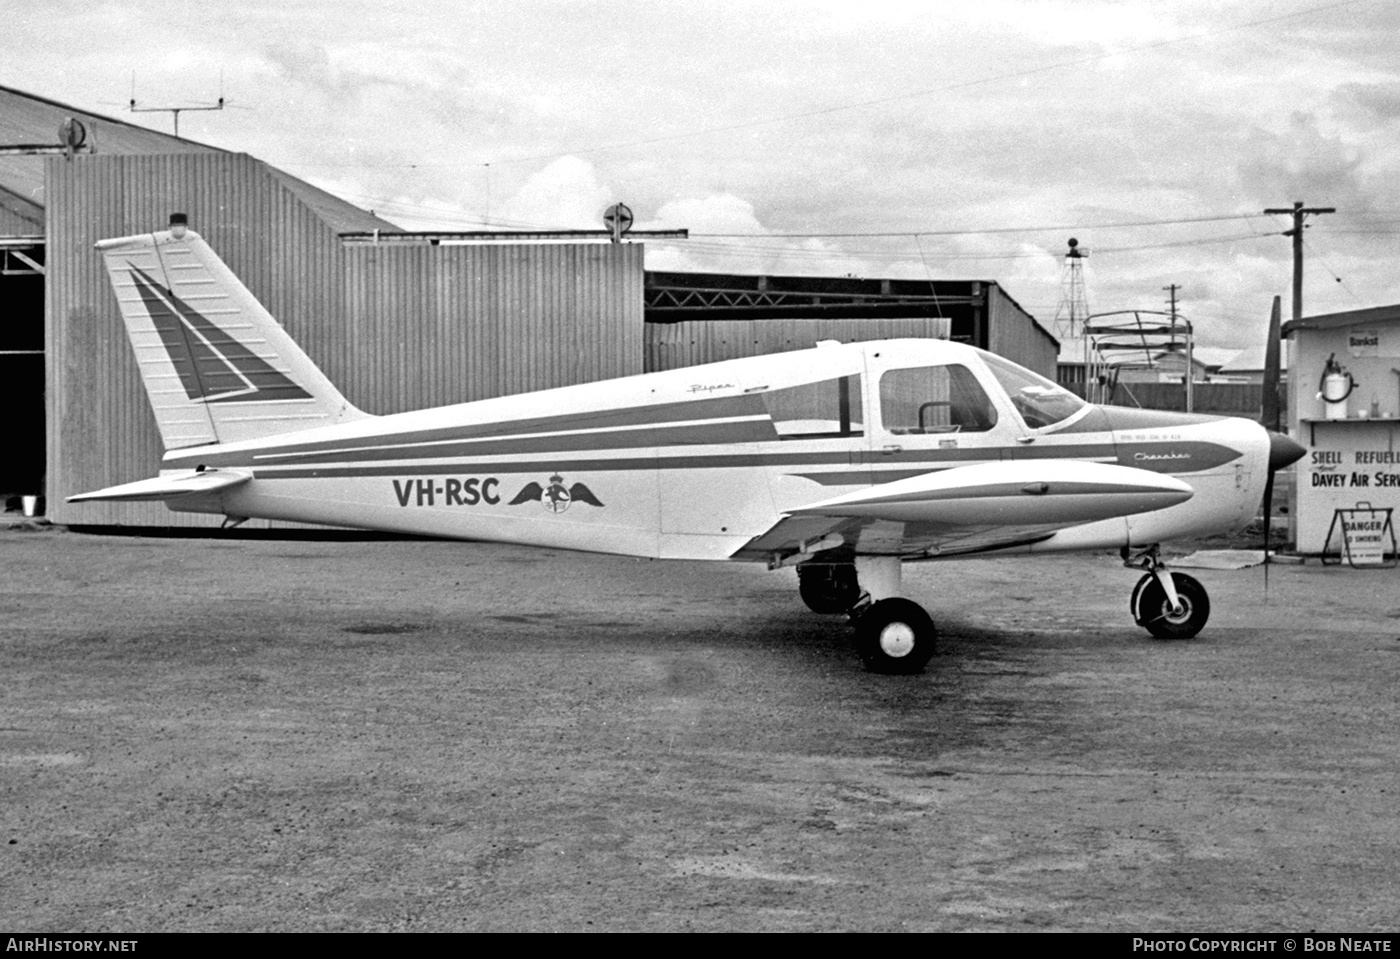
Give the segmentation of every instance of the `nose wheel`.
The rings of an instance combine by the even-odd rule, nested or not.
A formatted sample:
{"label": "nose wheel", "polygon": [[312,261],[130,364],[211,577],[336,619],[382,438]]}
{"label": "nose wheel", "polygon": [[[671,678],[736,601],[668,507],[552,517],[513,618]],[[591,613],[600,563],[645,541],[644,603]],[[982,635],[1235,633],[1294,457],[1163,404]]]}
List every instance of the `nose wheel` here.
{"label": "nose wheel", "polygon": [[1155,637],[1163,639],[1185,639],[1195,637],[1207,623],[1210,613],[1210,602],[1204,586],[1193,577],[1183,573],[1169,571],[1161,561],[1157,547],[1153,546],[1132,561],[1124,561],[1126,565],[1150,570],[1136,584],[1130,602],[1130,609],[1135,621]]}

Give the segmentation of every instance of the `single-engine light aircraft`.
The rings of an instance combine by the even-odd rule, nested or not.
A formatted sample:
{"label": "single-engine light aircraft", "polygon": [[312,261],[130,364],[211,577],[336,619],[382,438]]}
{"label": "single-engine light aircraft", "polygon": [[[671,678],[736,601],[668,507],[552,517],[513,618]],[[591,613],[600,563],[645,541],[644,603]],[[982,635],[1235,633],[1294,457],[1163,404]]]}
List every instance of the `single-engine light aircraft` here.
{"label": "single-engine light aircraft", "polygon": [[1254,517],[1273,471],[1303,455],[1302,446],[1249,420],[1091,405],[1046,379],[990,352],[947,341],[914,339],[838,344],[392,415],[368,415],[350,404],[198,234],[177,223],[169,230],[99,242],[166,449],[159,476],[70,497],[68,501],[161,499],[173,510],[221,514],[236,523],[250,517],[656,558],[752,561],[796,569],[801,598],[816,612],[851,616],[864,665],[883,674],[921,672],[934,651],[936,628],[923,607],[900,595],[903,562],[979,555],[1118,548],[1127,566],[1145,571],[1132,593],[1131,615],[1157,637],[1193,637],[1207,622],[1210,601],[1199,581],[1163,566],[1159,543],[1242,527]]}

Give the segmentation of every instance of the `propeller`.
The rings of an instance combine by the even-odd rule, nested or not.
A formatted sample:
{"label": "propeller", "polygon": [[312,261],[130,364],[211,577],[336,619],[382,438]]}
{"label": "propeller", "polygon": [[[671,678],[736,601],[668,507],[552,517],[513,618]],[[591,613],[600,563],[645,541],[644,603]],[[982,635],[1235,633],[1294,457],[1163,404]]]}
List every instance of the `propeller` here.
{"label": "propeller", "polygon": [[1279,394],[1280,368],[1281,310],[1281,297],[1274,296],[1265,347],[1263,392],[1261,407],[1261,423],[1268,431],[1279,432],[1281,428]]}
{"label": "propeller", "polygon": [[1280,383],[1281,297],[1275,296],[1273,301],[1266,343],[1260,422],[1268,433],[1270,444],[1267,479],[1263,496],[1263,524],[1265,589],[1267,593],[1270,556],[1272,502],[1275,472],[1297,461],[1306,453],[1306,449],[1281,432],[1280,399]]}

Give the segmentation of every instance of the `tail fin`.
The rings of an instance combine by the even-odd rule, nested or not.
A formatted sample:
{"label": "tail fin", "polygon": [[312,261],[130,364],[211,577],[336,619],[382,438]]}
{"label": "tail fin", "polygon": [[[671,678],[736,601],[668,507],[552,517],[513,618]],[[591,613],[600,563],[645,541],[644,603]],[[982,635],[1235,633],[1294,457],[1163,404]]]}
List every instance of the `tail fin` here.
{"label": "tail fin", "polygon": [[97,248],[102,252],[166,449],[248,440],[360,419],[369,416],[351,405],[198,234],[178,227],[172,231],[99,241]]}

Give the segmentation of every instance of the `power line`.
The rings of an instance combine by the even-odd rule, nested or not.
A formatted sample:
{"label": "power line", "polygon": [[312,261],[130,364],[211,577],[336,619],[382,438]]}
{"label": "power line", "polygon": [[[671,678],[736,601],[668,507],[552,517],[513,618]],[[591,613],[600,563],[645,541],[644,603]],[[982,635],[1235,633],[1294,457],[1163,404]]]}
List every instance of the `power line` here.
{"label": "power line", "polygon": [[[1150,220],[1116,221],[1035,226],[1028,225],[979,229],[944,230],[751,233],[711,233],[692,231],[685,248],[697,253],[712,250],[726,252],[745,250],[757,252],[777,252],[786,249],[783,241],[832,239],[897,240],[918,240],[925,237],[949,237],[1040,233],[1047,232],[1122,229],[1256,220],[1261,214],[1240,213],[1235,214]],[[348,192],[344,194],[366,204],[378,213],[491,228],[543,230],[557,228],[556,224],[521,221],[498,217],[487,218],[462,212],[408,204]],[[1104,254],[1242,240],[1270,234],[1252,233],[1160,243],[1098,248]],[[877,255],[913,259],[906,254],[872,247],[844,247],[838,251],[790,251],[787,255],[799,258],[821,258],[836,255]],[[951,253],[939,255],[944,259],[987,260],[1029,259],[1049,255],[1039,250],[997,253]],[[744,240],[748,245],[727,244],[713,247],[705,242],[715,240]]]}
{"label": "power line", "polygon": [[[779,238],[770,243],[761,242],[765,237],[754,235],[745,243],[718,243],[701,239],[688,240],[683,245],[688,249],[715,249],[764,252],[790,251],[794,253],[810,253],[814,255],[829,255],[833,253],[899,256],[899,250],[881,246],[845,246],[814,250],[798,247]],[[1218,237],[1195,238],[1172,242],[1095,248],[1105,253],[1126,253],[1166,248],[1235,242],[1261,239],[1265,236],[1251,232]],[[1038,258],[1060,255],[1044,249],[1029,250],[972,252],[942,252],[935,254],[941,258],[968,259],[1007,259]],[[907,252],[911,259],[915,255]]]}
{"label": "power line", "polygon": [[1309,253],[1315,258],[1321,261],[1324,267],[1333,278],[1337,284],[1341,285],[1354,302],[1359,304],[1361,301],[1357,294],[1353,291],[1330,265],[1326,259],[1314,248],[1313,244],[1305,242],[1305,245]]}
{"label": "power line", "polygon": [[1172,225],[1254,219],[1260,216],[1256,212],[1227,215],[1159,220],[1128,221],[1101,223],[1087,223],[952,230],[917,230],[873,232],[813,233],[715,233],[693,232],[693,237],[722,238],[779,237],[813,239],[869,238],[879,237],[899,238],[1045,232],[1075,230],[1132,228],[1146,226]]}
{"label": "power line", "polygon": [[[1260,215],[1255,212],[1223,215],[1167,219],[1043,225],[1027,225],[978,229],[820,232],[713,233],[692,231],[693,238],[720,239],[913,239],[918,237],[955,236],[1031,233],[1099,229],[1129,229],[1143,227],[1193,224],[1257,219]],[[419,217],[436,217],[446,221],[479,225],[531,229],[545,229],[549,225],[509,220],[497,217],[490,218],[431,207],[422,207],[344,191],[343,196],[364,202],[377,212]]]}
{"label": "power line", "polygon": [[[793,233],[691,233],[683,248],[692,253],[731,256],[758,255],[793,260],[822,260],[837,257],[879,257],[898,261],[919,262],[917,253],[881,246],[849,245],[828,249],[795,249],[791,241],[820,240],[914,240],[917,244],[921,238],[1020,234],[1065,231],[1128,229],[1256,220],[1261,214],[1243,213],[1209,216],[1037,226],[1033,225],[957,230],[867,231]],[[557,228],[557,225],[495,217],[488,218],[459,211],[403,203],[362,194],[346,193],[380,213],[490,228],[540,230]],[[1095,248],[1103,255],[1179,247],[1236,242],[1275,234],[1257,232],[1124,246],[1102,246]],[[1041,258],[1058,255],[1045,250],[929,253],[925,255],[945,261],[1001,261]],[[661,242],[653,245],[678,247],[682,244]]]}

